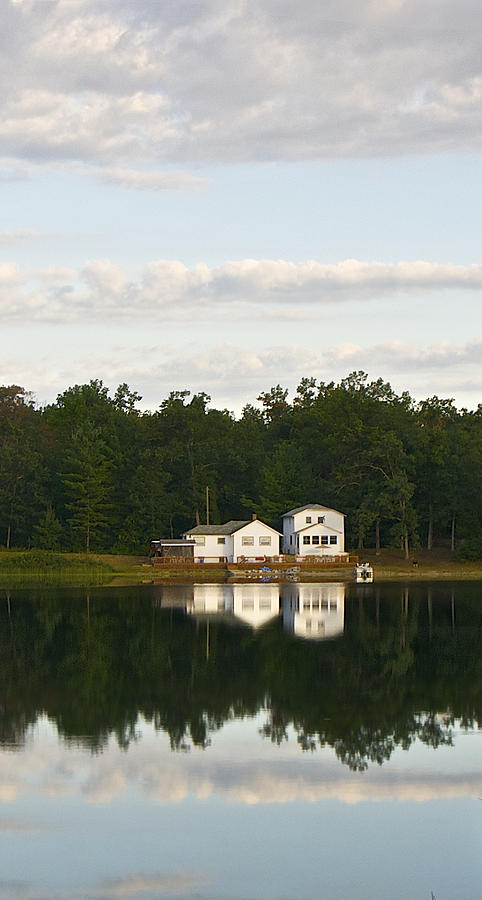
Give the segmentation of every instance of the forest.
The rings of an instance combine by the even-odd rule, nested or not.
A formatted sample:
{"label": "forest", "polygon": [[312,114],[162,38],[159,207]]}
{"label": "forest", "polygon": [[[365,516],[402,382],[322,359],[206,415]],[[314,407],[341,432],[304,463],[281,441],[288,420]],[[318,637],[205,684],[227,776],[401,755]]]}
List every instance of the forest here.
{"label": "forest", "polygon": [[66,389],[52,404],[39,408],[29,390],[17,385],[0,386],[0,543],[7,548],[146,554],[151,539],[177,537],[194,524],[204,523],[206,487],[210,488],[210,523],[250,518],[252,513],[279,529],[283,511],[313,501],[343,511],[347,517],[347,549],[394,547],[409,553],[418,548],[445,547],[459,558],[474,559],[482,557],[482,404],[475,410],[457,409],[453,400],[434,396],[418,403],[406,391],[399,395],[382,379],[370,382],[365,372],[353,372],[336,384],[304,377],[291,400],[286,389],[277,384],[246,405],[238,418],[226,409],[214,409],[206,392],[172,391],[153,412],[138,408],[142,397],[123,383],[112,392],[98,379]]}

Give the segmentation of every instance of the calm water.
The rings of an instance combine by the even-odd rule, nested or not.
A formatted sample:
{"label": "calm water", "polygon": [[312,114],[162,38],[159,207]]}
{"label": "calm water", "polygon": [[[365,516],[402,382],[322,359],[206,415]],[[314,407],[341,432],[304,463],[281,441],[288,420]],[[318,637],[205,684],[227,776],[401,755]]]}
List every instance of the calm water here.
{"label": "calm water", "polygon": [[473,900],[480,896],[482,845],[482,755],[481,584],[425,584],[407,586],[319,584],[201,585],[84,591],[43,590],[0,594],[0,898],[189,898],[221,900],[426,900]]}

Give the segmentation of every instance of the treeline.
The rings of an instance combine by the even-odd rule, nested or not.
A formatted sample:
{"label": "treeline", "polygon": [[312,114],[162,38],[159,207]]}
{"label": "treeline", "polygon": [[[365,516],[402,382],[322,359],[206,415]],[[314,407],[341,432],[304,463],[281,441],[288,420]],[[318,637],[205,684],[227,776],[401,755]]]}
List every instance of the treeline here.
{"label": "treeline", "polygon": [[382,379],[370,383],[364,372],[354,372],[337,384],[303,378],[292,401],[279,385],[258,396],[258,407],[248,403],[239,419],[226,410],[212,409],[208,394],[174,391],[152,412],[143,412],[137,407],[141,397],[122,383],[112,395],[99,379],[66,389],[53,404],[38,409],[28,391],[16,385],[0,387],[0,540],[5,546],[62,550],[89,550],[144,554],[152,538],[178,536],[186,529],[205,520],[205,495],[209,487],[211,522],[249,518],[252,512],[279,529],[281,514],[292,507],[315,501],[341,510],[347,514],[347,546],[355,548],[391,546],[409,548],[443,546],[468,559],[482,556],[482,405],[476,411],[458,410],[452,400],[433,397],[417,403],[405,392],[398,396]]}

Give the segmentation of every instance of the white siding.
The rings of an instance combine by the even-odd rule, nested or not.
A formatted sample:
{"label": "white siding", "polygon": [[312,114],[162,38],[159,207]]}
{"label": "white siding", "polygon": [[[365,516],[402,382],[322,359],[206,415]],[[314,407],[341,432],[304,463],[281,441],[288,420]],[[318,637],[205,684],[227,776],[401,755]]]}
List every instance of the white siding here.
{"label": "white siding", "polygon": [[[337,511],[325,508],[308,507],[292,516],[283,516],[283,553],[304,556],[312,555],[321,556],[331,556],[338,555],[344,552],[344,515]],[[302,539],[306,538],[306,542]]]}
{"label": "white siding", "polygon": [[[216,562],[225,558],[229,561],[232,561],[233,547],[233,536],[229,535],[210,535],[186,534],[186,538],[195,540],[194,553],[194,559],[198,561],[202,559],[207,562]],[[225,543],[218,543],[221,539]]]}
{"label": "white siding", "polygon": [[233,538],[233,555],[235,563],[241,557],[253,560],[259,558],[279,556],[279,533],[259,520],[255,519],[234,533]]}

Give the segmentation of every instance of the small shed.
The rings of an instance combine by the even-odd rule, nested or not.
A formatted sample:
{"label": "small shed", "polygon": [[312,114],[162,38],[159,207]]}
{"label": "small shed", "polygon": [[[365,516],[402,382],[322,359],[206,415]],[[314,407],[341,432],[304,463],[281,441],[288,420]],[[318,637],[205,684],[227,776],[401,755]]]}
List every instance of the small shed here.
{"label": "small shed", "polygon": [[171,539],[153,540],[150,544],[150,556],[154,561],[159,560],[172,560],[189,562],[194,560],[194,552],[195,540],[179,539]]}

